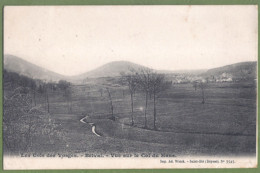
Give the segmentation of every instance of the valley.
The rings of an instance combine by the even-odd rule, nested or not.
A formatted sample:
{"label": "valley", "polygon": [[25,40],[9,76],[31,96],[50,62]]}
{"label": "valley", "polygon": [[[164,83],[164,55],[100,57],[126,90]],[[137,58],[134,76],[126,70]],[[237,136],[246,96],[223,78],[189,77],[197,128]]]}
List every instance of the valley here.
{"label": "valley", "polygon": [[[147,110],[145,106],[145,93],[138,89],[133,93],[133,110],[131,104],[131,93],[128,86],[121,82],[120,76],[87,78],[81,83],[54,82],[50,83],[36,82],[33,88],[31,82],[19,83],[19,81],[35,81],[16,74],[16,80],[12,80],[15,72],[5,71],[4,90],[5,103],[4,122],[4,151],[6,155],[16,155],[20,153],[31,153],[35,152],[72,154],[77,153],[99,154],[124,153],[144,153],[167,154],[176,156],[195,155],[203,155],[210,156],[223,155],[227,156],[248,155],[253,156],[256,152],[256,83],[254,76],[237,80],[233,80],[229,82],[206,81],[204,74],[199,75],[183,74],[166,75],[167,87],[156,95],[156,106],[155,108],[153,95],[147,95]],[[203,90],[198,86],[194,88],[194,81],[205,79],[206,86]],[[192,81],[180,82],[172,82],[181,76]],[[17,133],[16,139],[10,139],[9,133]],[[255,67],[250,70],[246,70],[252,76]],[[156,121],[153,113],[156,107]],[[230,72],[224,70],[219,75]],[[215,75],[210,72],[210,76]]]}

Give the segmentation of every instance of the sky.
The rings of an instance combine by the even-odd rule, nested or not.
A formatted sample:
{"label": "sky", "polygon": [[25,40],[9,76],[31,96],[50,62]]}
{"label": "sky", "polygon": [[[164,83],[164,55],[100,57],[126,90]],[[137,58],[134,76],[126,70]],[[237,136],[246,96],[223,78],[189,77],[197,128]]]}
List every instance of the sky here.
{"label": "sky", "polygon": [[11,54],[19,57],[32,63],[63,75],[77,75],[94,69],[102,65],[112,61],[128,61],[147,66],[159,70],[208,69],[245,61],[257,61],[257,38],[258,34],[257,21],[257,6],[250,5],[224,6],[199,6],[194,6],[5,6],[4,11],[4,54]]}

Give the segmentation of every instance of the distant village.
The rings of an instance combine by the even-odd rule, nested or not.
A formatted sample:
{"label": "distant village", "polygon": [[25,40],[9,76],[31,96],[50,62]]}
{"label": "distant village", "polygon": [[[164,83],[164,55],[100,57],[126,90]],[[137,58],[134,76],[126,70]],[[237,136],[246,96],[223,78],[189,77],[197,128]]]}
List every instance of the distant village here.
{"label": "distant village", "polygon": [[[207,76],[204,74],[197,75],[193,74],[183,73],[165,74],[166,80],[171,83],[171,85],[179,84],[198,83],[202,82],[203,83],[232,83],[242,81],[250,80],[253,78],[249,78],[246,74],[246,76],[241,75],[238,77],[226,72],[224,72],[217,75],[209,75]],[[109,85],[115,87],[120,87],[121,85],[119,81],[120,81],[120,76],[116,76],[118,77],[110,77],[90,78],[85,78],[82,82],[82,84],[86,84],[95,83],[95,84],[99,83],[101,84],[106,83],[106,85]]]}
{"label": "distant village", "polygon": [[191,75],[183,74],[181,74],[167,75],[168,80],[171,80],[172,82],[172,84],[181,84],[195,82],[212,83],[233,82],[239,81],[239,79],[234,79],[232,75],[233,74],[230,74],[225,72],[217,76],[211,75],[207,77],[196,75],[189,74]]}

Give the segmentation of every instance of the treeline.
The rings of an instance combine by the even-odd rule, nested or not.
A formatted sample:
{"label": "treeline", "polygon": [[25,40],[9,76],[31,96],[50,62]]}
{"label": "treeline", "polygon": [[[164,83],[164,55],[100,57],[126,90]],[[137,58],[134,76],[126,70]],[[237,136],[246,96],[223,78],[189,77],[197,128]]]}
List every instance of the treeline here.
{"label": "treeline", "polygon": [[37,79],[33,79],[26,76],[20,75],[14,72],[9,72],[5,70],[4,71],[3,79],[4,81],[4,87],[10,90],[15,90],[19,91],[20,94],[30,94],[32,97],[31,102],[35,105],[33,106],[37,106],[37,96],[44,96],[46,107],[47,112],[50,113],[49,93],[52,92],[59,90],[63,92],[63,96],[65,97],[68,104],[68,110],[70,113],[71,109],[71,83],[64,80],[61,80],[57,82],[49,82]]}

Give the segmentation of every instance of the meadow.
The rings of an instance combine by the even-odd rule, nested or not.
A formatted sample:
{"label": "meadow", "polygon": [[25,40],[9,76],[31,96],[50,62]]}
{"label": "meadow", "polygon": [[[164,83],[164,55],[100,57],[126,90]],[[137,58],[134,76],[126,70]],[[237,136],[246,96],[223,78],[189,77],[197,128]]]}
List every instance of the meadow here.
{"label": "meadow", "polygon": [[[81,85],[71,85],[71,97],[69,101],[64,97],[62,91],[49,91],[49,111],[48,116],[57,126],[55,129],[57,133],[52,134],[52,142],[50,143],[46,135],[35,135],[29,152],[80,153],[150,153],[169,154],[177,156],[184,155],[230,155],[234,156],[243,155],[255,155],[256,151],[256,85],[254,81],[241,81],[239,82],[209,83],[205,91],[205,104],[202,104],[201,89],[195,89],[190,83],[184,84],[175,84],[158,95],[157,106],[157,130],[153,130],[153,101],[149,98],[147,117],[148,128],[144,129],[144,93],[137,91],[134,96],[134,125],[131,127],[131,109],[130,96],[127,87],[118,86],[110,88],[114,109],[115,121],[111,120],[110,101],[106,90],[100,91],[103,86],[94,82]],[[38,95],[36,101],[41,108],[46,111],[47,107],[44,96]],[[91,130],[91,126],[79,121],[86,116],[86,122],[95,123],[96,131],[101,137],[95,135]]]}

